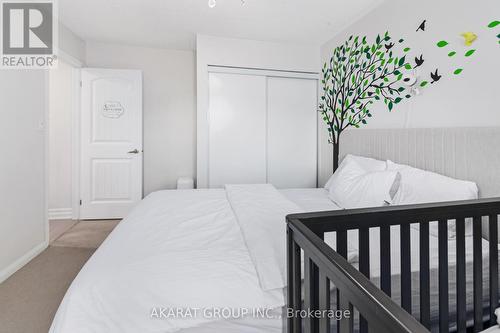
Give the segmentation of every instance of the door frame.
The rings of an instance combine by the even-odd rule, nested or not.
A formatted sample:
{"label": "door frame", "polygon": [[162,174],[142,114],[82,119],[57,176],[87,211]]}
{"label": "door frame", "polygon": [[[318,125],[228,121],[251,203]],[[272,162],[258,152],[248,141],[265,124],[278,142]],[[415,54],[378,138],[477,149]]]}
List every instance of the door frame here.
{"label": "door frame", "polygon": [[72,72],[72,89],[71,102],[72,106],[71,111],[71,141],[72,139],[71,147],[72,151],[71,156],[71,173],[72,177],[71,186],[71,210],[72,220],[78,220],[80,215],[80,133],[80,114],[81,116],[80,107],[81,87],[80,83],[81,79],[81,69],[85,65],[82,61],[59,49],[58,54],[59,58],[68,64],[73,67]]}
{"label": "door frame", "polygon": [[[79,218],[79,164],[80,140],[79,136],[80,116],[80,69],[85,65],[82,61],[69,54],[64,51],[59,49],[57,53],[58,58],[67,64],[72,67],[72,76],[71,80],[72,84],[71,103],[71,126],[72,138],[71,147],[72,151],[71,156],[71,173],[72,177],[71,186],[71,219],[76,220]],[[45,193],[46,227],[47,241],[49,238],[49,176],[50,171],[49,166],[49,137],[50,123],[49,119],[50,107],[49,98],[50,94],[49,87],[49,72],[46,71],[46,102],[44,119],[45,135],[45,152],[46,156],[45,167]]]}
{"label": "door frame", "polygon": [[80,217],[80,143],[81,107],[80,103],[81,97],[81,70],[84,64],[71,56],[72,59],[70,64],[74,67],[72,71],[72,157],[71,155],[72,163],[72,196],[71,200],[72,204],[72,220],[78,220]]}

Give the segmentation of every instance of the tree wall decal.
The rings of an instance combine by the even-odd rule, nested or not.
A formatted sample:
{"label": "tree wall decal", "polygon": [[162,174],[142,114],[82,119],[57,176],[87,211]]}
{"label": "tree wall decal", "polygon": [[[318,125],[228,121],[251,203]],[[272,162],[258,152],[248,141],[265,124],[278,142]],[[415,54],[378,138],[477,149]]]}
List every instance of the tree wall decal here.
{"label": "tree wall decal", "polygon": [[[328,129],[329,142],[333,147],[333,172],[338,168],[341,133],[350,127],[358,128],[367,123],[369,118],[373,116],[370,110],[374,103],[383,101],[387,106],[389,111],[393,110],[395,106],[404,100],[412,97],[416,87],[424,88],[440,80],[442,76],[437,69],[430,73],[429,79],[418,80],[415,70],[422,65],[425,60],[423,55],[416,56],[413,67],[408,61],[407,56],[411,48],[403,46],[404,38],[394,42],[388,31],[383,35],[378,35],[373,43],[369,43],[366,36],[351,36],[341,45],[335,48],[329,62],[325,63],[322,70],[322,94],[319,110]],[[477,37],[473,32],[461,34],[469,47]],[[500,25],[500,20],[494,20],[486,26],[492,30]],[[463,55],[466,59],[476,54],[476,49],[468,49]],[[445,40],[440,40],[437,44],[438,48],[445,49],[450,43]],[[424,33],[427,20],[424,20],[417,29],[417,33]],[[452,72],[453,76],[458,76],[463,72],[464,68],[458,67]],[[454,50],[447,52],[450,59],[461,54]],[[496,36],[500,45],[500,33]],[[414,80],[405,84],[410,78]]]}
{"label": "tree wall decal", "polygon": [[[365,124],[372,115],[370,111],[372,104],[383,101],[387,106],[388,110],[392,111],[394,107],[405,99],[411,98],[410,87],[404,85],[404,79],[414,68],[407,60],[406,54],[410,51],[409,47],[403,47],[401,55],[397,55],[394,47],[396,43],[387,31],[384,35],[378,35],[373,43],[369,43],[366,37],[352,36],[343,44],[335,48],[329,63],[325,63],[322,70],[322,76],[323,94],[320,101],[319,110],[328,129],[329,137],[329,143],[333,145],[333,172],[338,168],[340,143],[341,135],[348,127],[358,128]],[[422,56],[416,63],[415,68],[421,65]],[[401,44],[405,41],[400,38],[397,44]]]}

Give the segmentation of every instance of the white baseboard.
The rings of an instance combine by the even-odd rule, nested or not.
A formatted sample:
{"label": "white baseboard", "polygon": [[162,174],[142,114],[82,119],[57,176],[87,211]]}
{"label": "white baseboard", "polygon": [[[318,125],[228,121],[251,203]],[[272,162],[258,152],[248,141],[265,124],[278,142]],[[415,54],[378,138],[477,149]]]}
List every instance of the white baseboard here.
{"label": "white baseboard", "polygon": [[24,266],[35,257],[38,255],[48,247],[48,240],[45,240],[40,244],[36,246],[4,269],[0,271],[0,283],[4,282],[5,280],[17,271]]}
{"label": "white baseboard", "polygon": [[49,220],[73,219],[72,218],[73,216],[72,212],[72,208],[57,208],[53,209],[49,209],[48,214],[48,216]]}

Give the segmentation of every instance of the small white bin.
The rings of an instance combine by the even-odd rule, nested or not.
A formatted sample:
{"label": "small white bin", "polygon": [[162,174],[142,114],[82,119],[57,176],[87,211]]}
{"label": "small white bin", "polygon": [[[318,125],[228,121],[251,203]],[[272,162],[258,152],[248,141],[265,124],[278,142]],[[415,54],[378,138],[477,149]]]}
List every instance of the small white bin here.
{"label": "small white bin", "polygon": [[194,182],[193,178],[186,177],[182,177],[177,180],[177,189],[194,189]]}

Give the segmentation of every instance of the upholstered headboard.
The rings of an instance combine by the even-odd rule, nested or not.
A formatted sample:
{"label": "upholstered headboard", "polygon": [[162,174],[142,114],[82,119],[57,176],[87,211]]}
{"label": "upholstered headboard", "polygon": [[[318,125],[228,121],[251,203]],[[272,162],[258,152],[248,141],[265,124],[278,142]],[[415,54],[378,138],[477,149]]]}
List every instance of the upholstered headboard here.
{"label": "upholstered headboard", "polygon": [[437,128],[435,129],[383,129],[371,130],[367,129],[346,131],[342,137],[340,158],[342,159],[346,154],[355,154],[384,160],[389,159],[397,163],[407,164],[419,168],[442,174],[454,178],[473,181],[477,183],[480,191],[480,197],[500,197],[500,128]]}

